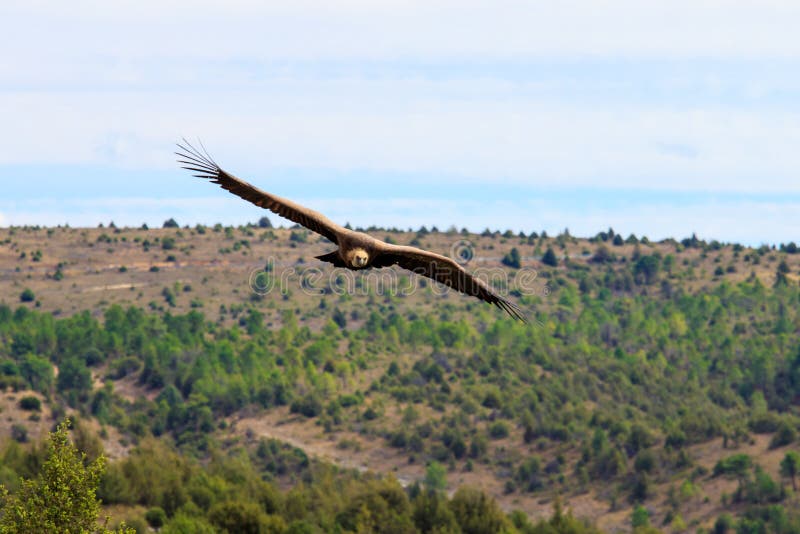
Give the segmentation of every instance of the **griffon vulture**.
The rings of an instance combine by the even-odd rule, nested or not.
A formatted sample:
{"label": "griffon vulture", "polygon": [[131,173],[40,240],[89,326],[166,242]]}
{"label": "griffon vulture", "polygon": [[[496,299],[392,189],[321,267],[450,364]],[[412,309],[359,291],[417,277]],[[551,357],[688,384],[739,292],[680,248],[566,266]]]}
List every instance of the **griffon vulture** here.
{"label": "griffon vulture", "polygon": [[301,225],[325,237],[338,246],[338,250],[316,257],[335,266],[355,270],[396,265],[432,279],[458,291],[495,305],[520,321],[528,322],[518,306],[493,292],[486,283],[466,272],[463,267],[452,259],[432,252],[409,246],[401,246],[385,243],[366,234],[348,229],[333,222],[320,213],[278,196],[266,192],[222,170],[205,151],[200,152],[184,139],[184,143],[177,144],[180,150],[176,153],[183,168],[195,172],[194,176],[212,181],[228,191],[260,207],[265,208],[291,221]]}

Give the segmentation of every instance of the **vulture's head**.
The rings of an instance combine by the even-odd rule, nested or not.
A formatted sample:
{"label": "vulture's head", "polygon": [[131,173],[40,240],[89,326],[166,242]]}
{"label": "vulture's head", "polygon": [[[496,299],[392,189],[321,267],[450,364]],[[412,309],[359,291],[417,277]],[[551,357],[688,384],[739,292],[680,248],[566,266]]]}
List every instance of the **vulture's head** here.
{"label": "vulture's head", "polygon": [[366,267],[369,261],[369,257],[367,252],[362,248],[355,248],[350,251],[349,258],[351,266],[355,268],[361,268]]}

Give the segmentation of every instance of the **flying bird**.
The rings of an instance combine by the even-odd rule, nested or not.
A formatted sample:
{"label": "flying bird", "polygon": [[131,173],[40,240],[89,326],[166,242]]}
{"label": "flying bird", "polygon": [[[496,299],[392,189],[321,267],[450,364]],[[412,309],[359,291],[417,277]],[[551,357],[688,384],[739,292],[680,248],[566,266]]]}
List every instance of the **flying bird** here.
{"label": "flying bird", "polygon": [[175,152],[182,167],[195,173],[195,177],[207,179],[241,198],[303,226],[323,236],[338,246],[337,250],[315,257],[334,266],[358,271],[374,267],[378,268],[396,265],[441,283],[457,291],[495,305],[506,312],[512,317],[523,322],[527,321],[520,308],[515,304],[493,292],[486,283],[470,274],[454,260],[445,256],[414,247],[389,244],[361,232],[354,231],[336,224],[320,213],[284,198],[266,192],[236,177],[220,168],[200,144],[202,153],[184,139],[183,144],[177,143],[179,151]]}

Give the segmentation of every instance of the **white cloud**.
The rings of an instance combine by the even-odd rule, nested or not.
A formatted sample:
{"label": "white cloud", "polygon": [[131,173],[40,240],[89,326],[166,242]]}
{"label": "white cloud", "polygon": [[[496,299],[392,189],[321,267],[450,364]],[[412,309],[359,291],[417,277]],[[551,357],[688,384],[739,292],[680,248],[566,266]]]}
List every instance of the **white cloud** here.
{"label": "white cloud", "polygon": [[24,20],[27,24],[10,24],[4,33],[9,43],[22,43],[36,55],[48,50],[59,58],[79,50],[87,53],[101,47],[104,53],[122,58],[163,56],[217,58],[236,56],[287,59],[438,57],[482,58],[614,55],[636,57],[656,55],[670,57],[705,56],[800,57],[800,42],[796,37],[800,4],[786,0],[677,0],[669,2],[643,2],[635,0],[565,1],[561,2],[512,0],[490,2],[474,0],[368,2],[364,1],[226,2],[119,2],[93,2],[5,2],[2,11],[6,20]]}
{"label": "white cloud", "polygon": [[514,182],[540,186],[585,186],[670,189],[752,191],[800,191],[795,169],[800,168],[800,112],[781,109],[665,109],[640,103],[600,109],[552,100],[539,102],[525,95],[503,99],[508,95],[490,82],[474,98],[448,98],[448,92],[457,93],[460,82],[438,83],[367,81],[360,83],[319,82],[298,96],[295,83],[276,87],[268,94],[246,91],[234,92],[230,101],[206,104],[207,94],[179,94],[168,92],[82,92],[60,94],[0,93],[0,111],[15,128],[0,145],[0,164],[54,163],[103,163],[122,167],[174,169],[173,143],[182,135],[201,137],[220,163],[233,171],[265,175],[282,168],[318,168],[346,172],[359,169],[441,176],[440,181]]}
{"label": "white cloud", "polygon": [[[280,179],[281,169],[334,171],[345,188],[355,188],[357,172],[401,174],[400,195],[414,188],[413,180],[434,180],[461,188],[463,183],[522,184],[532,187],[573,187],[797,193],[800,189],[800,135],[799,2],[771,0],[679,0],[657,3],[634,0],[562,1],[476,1],[368,0],[270,2],[248,1],[99,2],[6,1],[0,4],[0,50],[14,50],[0,55],[0,118],[11,126],[0,133],[0,166],[90,165],[157,173],[176,168],[171,148],[179,136],[201,137],[221,164],[255,182]],[[749,222],[723,206],[699,212],[720,217],[724,224],[699,220],[689,208],[578,213],[538,206],[539,222],[594,231],[609,224],[642,228],[680,230],[692,220],[699,231],[761,235],[767,221],[780,233],[797,230],[798,213],[777,206],[783,220],[763,213]],[[208,221],[207,215],[176,204],[130,206],[111,201],[106,205],[85,206],[80,216],[65,206],[7,210],[5,223],[56,223],[95,224],[125,213],[119,224],[137,224],[148,213]],[[441,227],[456,219],[479,229],[488,225],[485,214],[468,211],[460,201],[446,209],[440,205]],[[498,226],[516,227],[532,212],[512,207],[493,207]],[[399,223],[432,224],[411,205],[393,215]],[[97,184],[94,195],[116,195],[114,176]],[[230,220],[243,216],[234,209],[223,208]],[[14,178],[1,167],[0,182]],[[771,210],[763,203],[748,208]]]}

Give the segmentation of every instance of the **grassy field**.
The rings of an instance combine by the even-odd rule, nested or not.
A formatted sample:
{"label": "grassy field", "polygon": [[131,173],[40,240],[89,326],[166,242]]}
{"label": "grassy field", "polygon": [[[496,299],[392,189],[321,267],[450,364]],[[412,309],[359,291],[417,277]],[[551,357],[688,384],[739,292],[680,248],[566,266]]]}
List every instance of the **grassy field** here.
{"label": "grassy field", "polygon": [[[322,291],[338,273],[350,280],[362,279],[366,284],[354,293],[376,293],[379,275],[338,271],[313,257],[334,250],[334,246],[322,237],[304,230],[218,227],[135,230],[131,228],[0,228],[0,268],[5,282],[0,287],[0,302],[17,303],[24,288],[32,289],[39,309],[60,315],[89,309],[96,313],[113,303],[134,304],[145,308],[170,309],[179,314],[199,306],[208,317],[217,316],[221,305],[230,310],[255,303],[277,321],[278,310],[294,307],[303,311],[318,304]],[[541,298],[539,307],[546,312],[550,305],[547,296],[547,277],[568,268],[549,269],[540,260],[549,245],[559,258],[567,257],[570,263],[590,266],[598,245],[587,240],[568,237],[531,240],[525,237],[496,234],[484,235],[449,232],[428,233],[376,231],[372,235],[402,245],[412,244],[446,255],[470,246],[473,256],[466,269],[492,273],[503,269],[502,260],[514,247],[520,252],[523,268],[539,275],[530,285],[530,293]],[[755,275],[768,287],[774,283],[778,255],[770,252],[758,265],[749,260],[754,250],[745,248],[738,252],[730,244],[708,253],[693,248],[681,250],[675,270],[684,289],[695,291],[725,281],[734,283]],[[251,278],[270,264],[274,265],[277,281],[269,292],[261,296],[257,280],[254,285]],[[435,299],[412,279],[413,294],[402,305],[430,307]],[[644,253],[676,254],[675,242],[638,245]],[[322,276],[313,289],[302,288],[302,273],[309,269],[321,270]],[[636,244],[605,245],[617,258],[631,258]],[[471,301],[465,297],[440,290],[440,298],[462,307]],[[800,255],[786,256],[790,279],[797,280]],[[174,307],[164,302],[165,288],[175,294]],[[394,277],[395,284],[406,273],[398,272]]]}

